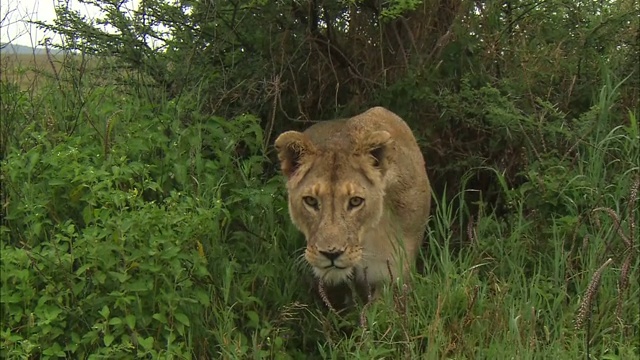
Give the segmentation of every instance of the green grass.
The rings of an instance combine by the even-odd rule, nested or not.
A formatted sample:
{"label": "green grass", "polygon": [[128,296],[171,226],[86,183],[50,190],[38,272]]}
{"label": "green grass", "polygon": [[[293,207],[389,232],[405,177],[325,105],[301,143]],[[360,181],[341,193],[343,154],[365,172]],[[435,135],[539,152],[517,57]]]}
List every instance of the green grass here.
{"label": "green grass", "polygon": [[389,288],[381,301],[338,314],[327,309],[312,288],[311,273],[300,257],[305,242],[288,219],[283,178],[262,176],[272,165],[263,146],[259,120],[249,115],[227,120],[199,114],[197,95],[167,102],[150,102],[132,90],[113,85],[97,86],[84,82],[80,93],[54,83],[30,93],[3,81],[3,125],[2,188],[1,357],[6,358],[71,358],[380,359],[577,359],[631,359],[640,357],[640,314],[638,201],[640,151],[636,113],[611,111],[617,88],[606,83],[592,110],[575,121],[570,154],[541,153],[534,143],[525,144],[531,156],[520,186],[512,187],[499,169],[467,169],[468,178],[481,171],[492,171],[495,183],[502,185],[500,212],[487,203],[469,204],[466,196],[475,190],[463,186],[451,200],[438,193],[422,255],[424,270],[412,276],[410,288]]}

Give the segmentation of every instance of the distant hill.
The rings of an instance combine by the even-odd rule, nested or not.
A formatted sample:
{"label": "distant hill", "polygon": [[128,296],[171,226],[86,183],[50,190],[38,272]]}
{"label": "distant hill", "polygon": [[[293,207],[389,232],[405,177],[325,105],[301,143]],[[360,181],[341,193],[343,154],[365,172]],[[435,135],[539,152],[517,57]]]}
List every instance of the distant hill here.
{"label": "distant hill", "polygon": [[[30,46],[18,45],[20,44],[3,43],[5,44],[0,44],[0,54],[5,54],[28,55],[46,55],[46,49],[42,47],[38,47],[34,48]],[[56,54],[63,50],[53,49],[51,53]]]}

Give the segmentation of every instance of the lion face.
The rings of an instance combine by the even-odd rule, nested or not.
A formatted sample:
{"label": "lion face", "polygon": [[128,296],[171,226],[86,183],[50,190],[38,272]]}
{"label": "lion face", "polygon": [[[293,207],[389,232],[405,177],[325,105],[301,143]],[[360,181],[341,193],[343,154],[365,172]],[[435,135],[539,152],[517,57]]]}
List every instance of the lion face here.
{"label": "lion face", "polygon": [[283,134],[275,141],[284,174],[288,177],[289,209],[292,221],[306,237],[305,259],[312,266],[314,273],[326,283],[333,284],[343,282],[352,276],[354,269],[367,255],[363,250],[363,234],[375,228],[383,215],[384,203],[384,147],[390,143],[389,134],[383,131],[376,132],[359,143],[349,143],[347,149],[336,146],[317,146],[304,133],[288,132]]}

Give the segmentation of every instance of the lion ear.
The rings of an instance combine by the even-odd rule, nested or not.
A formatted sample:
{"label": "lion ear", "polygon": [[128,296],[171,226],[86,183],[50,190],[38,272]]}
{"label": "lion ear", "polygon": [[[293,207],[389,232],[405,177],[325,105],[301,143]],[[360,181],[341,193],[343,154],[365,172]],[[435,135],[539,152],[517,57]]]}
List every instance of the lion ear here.
{"label": "lion ear", "polygon": [[384,167],[388,153],[389,147],[393,142],[390,133],[386,131],[376,131],[367,135],[359,144],[358,149],[360,154],[367,154],[371,157],[373,166],[377,168]]}
{"label": "lion ear", "polygon": [[277,151],[280,162],[282,173],[288,178],[292,176],[307,156],[315,153],[315,148],[308,137],[303,133],[295,131],[288,131],[283,133],[276,139],[274,144]]}

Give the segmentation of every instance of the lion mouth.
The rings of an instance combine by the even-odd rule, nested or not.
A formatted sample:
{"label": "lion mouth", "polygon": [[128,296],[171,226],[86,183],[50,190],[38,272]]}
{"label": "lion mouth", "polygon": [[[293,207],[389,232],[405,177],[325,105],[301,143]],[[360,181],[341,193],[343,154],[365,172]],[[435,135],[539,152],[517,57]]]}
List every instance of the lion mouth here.
{"label": "lion mouth", "polygon": [[325,283],[329,285],[333,285],[349,281],[353,275],[353,267],[343,267],[332,265],[329,266],[321,267],[313,267],[313,271],[316,276],[321,279]]}
{"label": "lion mouth", "polygon": [[348,268],[346,267],[344,267],[333,264],[329,265],[324,267],[325,271],[327,269],[335,269],[344,270]]}

